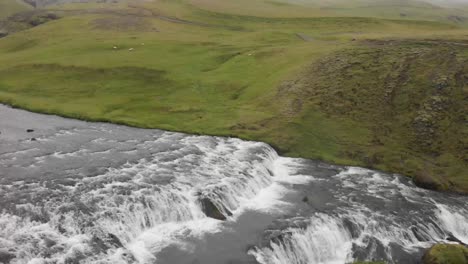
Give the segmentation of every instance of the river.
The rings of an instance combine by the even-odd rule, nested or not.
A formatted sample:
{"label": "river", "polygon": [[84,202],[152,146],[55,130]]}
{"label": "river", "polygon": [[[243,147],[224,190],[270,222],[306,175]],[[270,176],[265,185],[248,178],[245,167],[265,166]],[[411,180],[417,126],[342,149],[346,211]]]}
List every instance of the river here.
{"label": "river", "polygon": [[341,264],[361,260],[384,260],[390,263],[418,263],[426,249],[435,243],[456,240],[468,243],[468,197],[419,189],[407,177],[354,167],[338,166],[317,161],[281,157],[267,144],[231,138],[201,136],[99,123],[92,123],[33,113],[0,105],[0,262],[37,264],[62,263],[70,264],[83,263],[239,264],[243,263],[280,264]]}

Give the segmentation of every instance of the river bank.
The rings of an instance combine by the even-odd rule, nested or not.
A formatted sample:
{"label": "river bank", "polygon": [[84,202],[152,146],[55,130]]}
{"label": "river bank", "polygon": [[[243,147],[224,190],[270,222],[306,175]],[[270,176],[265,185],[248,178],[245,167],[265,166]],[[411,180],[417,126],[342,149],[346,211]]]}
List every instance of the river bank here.
{"label": "river bank", "polygon": [[[468,193],[468,183],[466,151],[466,97],[467,52],[466,27],[459,23],[447,23],[439,14],[461,11],[440,9],[435,13],[426,8],[419,8],[431,22],[406,17],[376,18],[357,8],[353,16],[341,16],[337,9],[328,16],[288,17],[291,13],[283,13],[286,7],[263,3],[279,16],[259,17],[244,14],[242,4],[230,13],[211,8],[184,0],[176,2],[155,1],[126,4],[97,4],[83,3],[50,7],[37,13],[24,13],[6,21],[21,30],[0,40],[0,102],[34,111],[92,121],[104,121],[146,128],[154,128],[204,135],[230,136],[269,143],[283,156],[316,159],[336,164],[359,166],[410,176],[421,186],[442,191]],[[297,36],[309,36],[311,42]],[[209,6],[220,4],[210,0]]]}

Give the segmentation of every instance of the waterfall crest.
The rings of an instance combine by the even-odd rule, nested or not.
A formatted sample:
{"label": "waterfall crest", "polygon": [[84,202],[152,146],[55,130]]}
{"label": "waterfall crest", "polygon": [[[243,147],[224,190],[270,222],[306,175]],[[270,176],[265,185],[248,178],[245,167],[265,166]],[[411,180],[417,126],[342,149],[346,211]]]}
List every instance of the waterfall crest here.
{"label": "waterfall crest", "polygon": [[[12,209],[0,215],[0,248],[5,248],[15,254],[15,263],[45,263],[49,261],[62,262],[78,260],[82,263],[129,261],[137,260],[150,263],[156,259],[151,254],[166,245],[181,240],[186,232],[194,233],[202,230],[215,232],[220,224],[208,218],[199,200],[206,197],[229,220],[243,204],[247,203],[263,189],[273,183],[274,163],[278,156],[274,150],[266,144],[226,138],[182,136],[172,133],[164,133],[153,141],[146,140],[135,142],[138,150],[154,150],[148,156],[107,169],[104,173],[89,177],[74,179],[72,184],[55,184],[48,182],[16,183],[8,187],[2,185],[2,195],[17,196],[26,191],[42,199],[29,198],[27,203],[17,202]],[[35,156],[33,160],[40,160],[41,166],[46,167],[58,160],[87,157],[90,151],[81,149],[58,155],[56,151]],[[75,129],[74,133],[58,133],[42,140],[53,141],[60,137],[89,132]],[[148,239],[151,234],[165,239]],[[109,142],[105,137],[93,143]],[[17,152],[19,158],[28,152]],[[112,153],[100,151],[100,155]],[[167,146],[161,151],[161,145]]]}
{"label": "waterfall crest", "polygon": [[408,178],[360,168],[336,166],[316,161],[280,157],[268,144],[229,138],[198,136],[154,130],[138,129],[108,124],[90,123],[8,109],[10,115],[21,114],[21,119],[33,121],[38,125],[36,140],[29,140],[26,135],[0,141],[0,261],[12,264],[67,264],[71,263],[128,264],[202,263],[207,264],[234,263],[291,264],[321,263],[326,264],[339,264],[357,260],[384,260],[390,263],[418,263],[424,251],[437,242],[468,243],[468,197],[438,193],[417,188]]}

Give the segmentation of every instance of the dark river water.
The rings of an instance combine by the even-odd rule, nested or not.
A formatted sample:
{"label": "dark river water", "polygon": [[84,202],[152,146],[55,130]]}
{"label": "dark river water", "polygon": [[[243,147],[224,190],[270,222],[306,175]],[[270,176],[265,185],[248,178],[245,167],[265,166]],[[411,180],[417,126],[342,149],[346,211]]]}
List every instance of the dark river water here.
{"label": "dark river water", "polygon": [[434,192],[415,187],[408,178],[361,168],[338,166],[310,160],[281,157],[267,144],[230,138],[200,136],[98,123],[90,123],[31,113],[0,106],[0,263],[61,264],[91,263],[232,264],[341,264],[359,260],[384,260],[390,263],[418,263],[425,249],[436,243],[456,239],[468,244],[468,197]]}

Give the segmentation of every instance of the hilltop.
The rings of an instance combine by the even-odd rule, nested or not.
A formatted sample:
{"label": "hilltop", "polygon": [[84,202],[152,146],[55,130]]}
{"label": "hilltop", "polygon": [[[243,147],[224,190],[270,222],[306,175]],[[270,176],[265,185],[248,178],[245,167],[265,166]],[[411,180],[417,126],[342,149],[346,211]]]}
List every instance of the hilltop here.
{"label": "hilltop", "polygon": [[268,1],[257,0],[221,1],[210,0],[136,1],[73,3],[42,2],[39,9],[12,14],[1,24],[10,35],[0,39],[0,102],[35,111],[88,120],[113,122],[136,126],[194,133],[237,137],[268,142],[284,155],[324,160],[341,164],[363,166],[412,176],[419,185],[434,189],[468,193],[467,145],[468,22],[464,6],[446,7],[419,1],[341,1]]}

